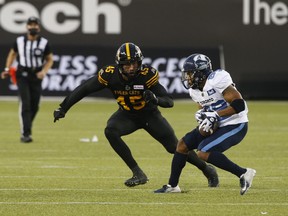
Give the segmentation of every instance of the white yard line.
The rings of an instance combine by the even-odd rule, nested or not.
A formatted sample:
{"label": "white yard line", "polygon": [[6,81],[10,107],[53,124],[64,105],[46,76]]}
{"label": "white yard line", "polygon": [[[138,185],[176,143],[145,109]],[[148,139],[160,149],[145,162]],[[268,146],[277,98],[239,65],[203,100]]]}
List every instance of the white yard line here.
{"label": "white yard line", "polygon": [[[152,194],[153,190],[154,189],[139,189],[135,188],[131,189],[127,188],[116,188],[110,189],[104,188],[106,189],[100,188],[82,188],[84,189],[78,188],[0,188],[0,191],[132,191],[130,190],[137,191],[151,191]],[[212,191],[210,190],[225,191],[229,190],[232,191],[238,191],[239,189],[237,188],[233,189],[221,188],[217,188],[213,189],[209,188],[193,188],[195,189],[184,190],[184,193],[186,193],[190,191]],[[253,191],[268,192],[288,192],[288,189],[282,190],[284,189],[257,189],[253,188]]]}
{"label": "white yard line", "polygon": [[169,205],[183,205],[188,206],[186,205],[193,206],[244,206],[287,206],[288,204],[288,203],[209,203],[209,204],[201,202],[200,203],[190,202],[192,203],[182,202],[184,203],[178,202],[164,202],[166,203],[161,202],[157,203],[151,202],[103,202],[0,202],[0,205],[158,205],[162,206]]}

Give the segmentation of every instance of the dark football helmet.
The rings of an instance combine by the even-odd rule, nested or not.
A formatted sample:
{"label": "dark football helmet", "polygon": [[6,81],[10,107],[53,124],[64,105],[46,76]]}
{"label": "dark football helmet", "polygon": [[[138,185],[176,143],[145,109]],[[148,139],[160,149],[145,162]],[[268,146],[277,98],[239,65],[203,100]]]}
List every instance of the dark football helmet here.
{"label": "dark football helmet", "polygon": [[[139,47],[136,45],[132,43],[125,43],[121,45],[117,51],[115,60],[119,67],[119,71],[127,77],[135,77],[142,68],[142,61],[144,57]],[[132,64],[130,63],[134,63],[136,62],[138,63],[138,67],[137,68],[134,72],[126,73],[123,69],[123,65]]]}
{"label": "dark football helmet", "polygon": [[212,71],[212,67],[211,60],[206,55],[200,54],[193,54],[188,57],[185,59],[181,72],[182,70],[182,81],[181,79],[183,86],[187,89],[191,88],[194,89],[199,89],[199,85],[205,80],[206,80]]}

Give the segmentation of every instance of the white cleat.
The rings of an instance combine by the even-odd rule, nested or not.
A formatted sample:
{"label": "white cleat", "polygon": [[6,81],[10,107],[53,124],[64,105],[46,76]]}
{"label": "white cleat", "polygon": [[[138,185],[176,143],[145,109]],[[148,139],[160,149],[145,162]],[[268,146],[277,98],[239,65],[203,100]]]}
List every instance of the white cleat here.
{"label": "white cleat", "polygon": [[171,185],[167,184],[169,185],[163,185],[163,187],[159,189],[154,191],[154,193],[181,193],[181,190],[179,186],[178,185],[175,187],[171,187]]}
{"label": "white cleat", "polygon": [[240,190],[240,194],[243,195],[247,192],[252,185],[252,182],[254,177],[256,173],[256,170],[249,168],[247,168],[247,171],[243,174],[240,176],[240,185],[241,189]]}

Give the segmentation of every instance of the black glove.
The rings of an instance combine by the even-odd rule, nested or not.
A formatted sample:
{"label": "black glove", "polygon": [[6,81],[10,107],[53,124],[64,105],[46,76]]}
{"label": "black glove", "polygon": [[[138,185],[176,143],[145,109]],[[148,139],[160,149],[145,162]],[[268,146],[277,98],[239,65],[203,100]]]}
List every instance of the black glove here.
{"label": "black glove", "polygon": [[156,105],[158,104],[158,99],[152,91],[148,90],[146,90],[145,92],[144,90],[143,97],[146,103],[149,103],[150,102]]}
{"label": "black glove", "polygon": [[55,110],[54,111],[53,116],[54,114],[54,123],[61,118],[64,118],[65,116],[65,112],[61,107]]}

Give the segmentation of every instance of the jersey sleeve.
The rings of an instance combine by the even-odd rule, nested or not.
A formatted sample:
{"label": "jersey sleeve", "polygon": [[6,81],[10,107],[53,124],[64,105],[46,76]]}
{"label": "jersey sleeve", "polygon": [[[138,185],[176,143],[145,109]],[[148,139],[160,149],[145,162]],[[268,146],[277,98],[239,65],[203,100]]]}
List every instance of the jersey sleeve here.
{"label": "jersey sleeve", "polygon": [[159,82],[159,74],[158,70],[157,70],[154,68],[150,66],[146,66],[148,67],[144,67],[144,69],[139,73],[147,73],[147,78],[146,85],[149,89],[154,86],[158,84]]}
{"label": "jersey sleeve", "polygon": [[158,105],[161,107],[165,108],[169,108],[174,106],[173,98],[169,95],[165,88],[159,82],[149,89],[155,94],[158,99]]}
{"label": "jersey sleeve", "polygon": [[81,84],[72,91],[63,101],[60,105],[66,113],[75,103],[76,103],[82,99],[86,96],[93,93],[105,88],[101,83],[99,83],[97,74]]}
{"label": "jersey sleeve", "polygon": [[16,40],[13,45],[12,49],[17,53],[18,53],[18,51],[17,40]]}
{"label": "jersey sleeve", "polygon": [[233,83],[232,79],[230,75],[227,71],[223,70],[218,70],[214,72],[216,74],[212,75],[214,74],[211,75],[215,77],[212,77],[213,86],[218,90],[218,91],[222,93],[225,89]]}
{"label": "jersey sleeve", "polygon": [[50,48],[50,44],[48,41],[44,50],[44,55],[46,56],[50,54],[51,52],[52,54],[51,46]]}
{"label": "jersey sleeve", "polygon": [[103,67],[98,73],[98,80],[101,85],[105,86],[105,87],[109,85],[109,81],[112,75],[115,71],[116,69],[114,65],[110,65]]}

